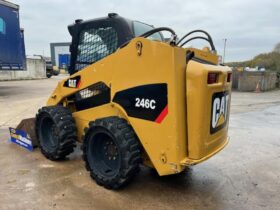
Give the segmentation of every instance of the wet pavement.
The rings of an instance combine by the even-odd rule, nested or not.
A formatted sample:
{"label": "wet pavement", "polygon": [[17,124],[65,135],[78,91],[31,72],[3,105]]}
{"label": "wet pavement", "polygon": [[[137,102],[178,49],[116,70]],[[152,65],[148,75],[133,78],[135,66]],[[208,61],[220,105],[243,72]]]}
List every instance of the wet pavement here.
{"label": "wet pavement", "polygon": [[38,149],[33,152],[29,152],[15,145],[8,142],[8,126],[14,126],[23,118],[34,116],[38,108],[44,104],[60,76],[47,80],[7,82],[0,82],[0,209],[102,209],[255,209],[279,209],[280,201],[280,91],[274,91],[266,93],[233,93],[229,134],[231,138],[229,145],[221,152],[204,163],[188,168],[184,173],[172,176],[160,177],[153,170],[143,167],[140,173],[128,187],[118,191],[109,191],[97,185],[90,177],[81,158],[81,152],[78,148],[66,161],[54,162],[45,159]]}

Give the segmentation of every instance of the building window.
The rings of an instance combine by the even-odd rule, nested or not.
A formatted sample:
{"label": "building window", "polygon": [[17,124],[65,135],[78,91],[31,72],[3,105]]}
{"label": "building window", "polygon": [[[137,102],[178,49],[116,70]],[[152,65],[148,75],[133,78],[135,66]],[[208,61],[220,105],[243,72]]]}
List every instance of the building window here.
{"label": "building window", "polygon": [[88,65],[89,65],[96,62],[101,59],[113,53],[117,48],[118,38],[117,33],[115,29],[111,27],[104,27],[106,28],[101,28],[95,29],[93,28],[84,30],[80,33],[78,49],[75,69],[80,70]]}
{"label": "building window", "polygon": [[5,34],[6,34],[6,25],[5,21],[1,18],[0,19],[0,33]]}

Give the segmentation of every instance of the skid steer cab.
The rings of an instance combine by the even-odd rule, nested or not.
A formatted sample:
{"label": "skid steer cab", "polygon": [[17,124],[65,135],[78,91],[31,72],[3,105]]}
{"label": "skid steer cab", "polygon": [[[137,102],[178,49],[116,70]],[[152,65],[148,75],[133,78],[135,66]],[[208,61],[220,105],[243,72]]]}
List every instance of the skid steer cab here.
{"label": "skid steer cab", "polygon": [[[178,39],[174,31],[167,27],[154,28],[150,25],[136,21],[132,21],[111,13],[106,17],[87,21],[76,20],[74,24],[68,27],[72,40],[70,49],[71,53],[70,77],[60,81],[48,100],[47,105],[39,110],[36,119],[36,131],[38,140],[42,153],[51,160],[63,159],[73,151],[77,141],[82,143],[83,157],[87,169],[92,177],[98,184],[110,189],[117,189],[127,184],[137,173],[141,164],[154,168],[160,176],[180,173],[187,167],[204,161],[223,149],[228,142],[228,127],[231,91],[231,68],[218,64],[218,57],[211,36],[203,30],[195,30]],[[201,39],[208,42],[209,46],[202,49],[184,47],[194,39]],[[170,39],[163,38],[162,31],[167,31],[171,33]],[[204,34],[199,36],[193,36],[197,33]]]}

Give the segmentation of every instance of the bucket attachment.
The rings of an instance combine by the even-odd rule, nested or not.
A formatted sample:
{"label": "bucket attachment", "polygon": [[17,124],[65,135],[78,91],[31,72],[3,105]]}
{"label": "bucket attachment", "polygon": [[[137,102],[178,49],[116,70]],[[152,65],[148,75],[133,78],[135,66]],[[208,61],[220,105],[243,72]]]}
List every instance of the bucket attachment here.
{"label": "bucket attachment", "polygon": [[38,143],[36,135],[35,126],[35,118],[28,118],[23,120],[22,120],[16,128],[17,129],[24,131],[29,135],[32,141],[32,143],[33,147],[37,147],[38,145]]}

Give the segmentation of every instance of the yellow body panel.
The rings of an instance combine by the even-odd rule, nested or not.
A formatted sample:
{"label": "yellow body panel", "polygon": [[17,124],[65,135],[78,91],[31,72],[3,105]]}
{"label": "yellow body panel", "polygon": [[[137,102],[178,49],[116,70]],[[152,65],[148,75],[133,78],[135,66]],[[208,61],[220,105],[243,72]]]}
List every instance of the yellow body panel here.
{"label": "yellow body panel", "polygon": [[[79,140],[81,140],[84,133],[84,128],[88,127],[88,123],[96,119],[111,116],[118,116],[125,119],[131,124],[139,139],[148,157],[147,165],[155,167],[159,175],[164,175],[177,173],[183,171],[185,166],[194,164],[208,158],[224,147],[227,141],[227,126],[213,135],[209,135],[211,101],[212,95],[215,92],[230,90],[230,83],[226,84],[223,83],[223,76],[218,78],[222,80],[216,85],[207,85],[207,77],[208,71],[217,71],[224,75],[231,69],[214,65],[207,65],[192,61],[186,64],[186,53],[187,49],[177,47],[173,47],[166,43],[156,41],[152,41],[144,38],[135,38],[128,45],[103,59],[70,76],[73,77],[81,75],[81,84],[78,89],[62,87],[66,79],[60,82],[48,101],[47,106],[61,104],[67,106],[68,103],[66,97],[93,84],[101,81],[111,88],[111,99],[118,91],[141,85],[160,83],[167,83],[168,87],[168,113],[164,120],[160,123],[129,117],[121,106],[113,102],[101,106],[80,111],[73,110],[73,116],[77,125]],[[217,63],[217,56],[206,51],[195,50],[195,54],[202,59],[202,57],[212,63]],[[142,51],[140,56],[137,52],[136,42],[142,42]]]}
{"label": "yellow body panel", "polygon": [[[231,83],[227,83],[227,73],[231,72],[230,68],[222,66],[207,65],[192,61],[190,61],[187,68],[187,73],[186,77],[187,83],[187,108],[188,130],[188,158],[193,159],[200,159],[207,155],[213,151],[217,150],[226,142],[227,136],[228,124],[222,129],[211,135],[209,131],[211,121],[209,116],[211,116],[212,97],[215,92],[231,91]],[[207,85],[207,78],[208,72],[214,72],[219,73],[218,83]]]}

